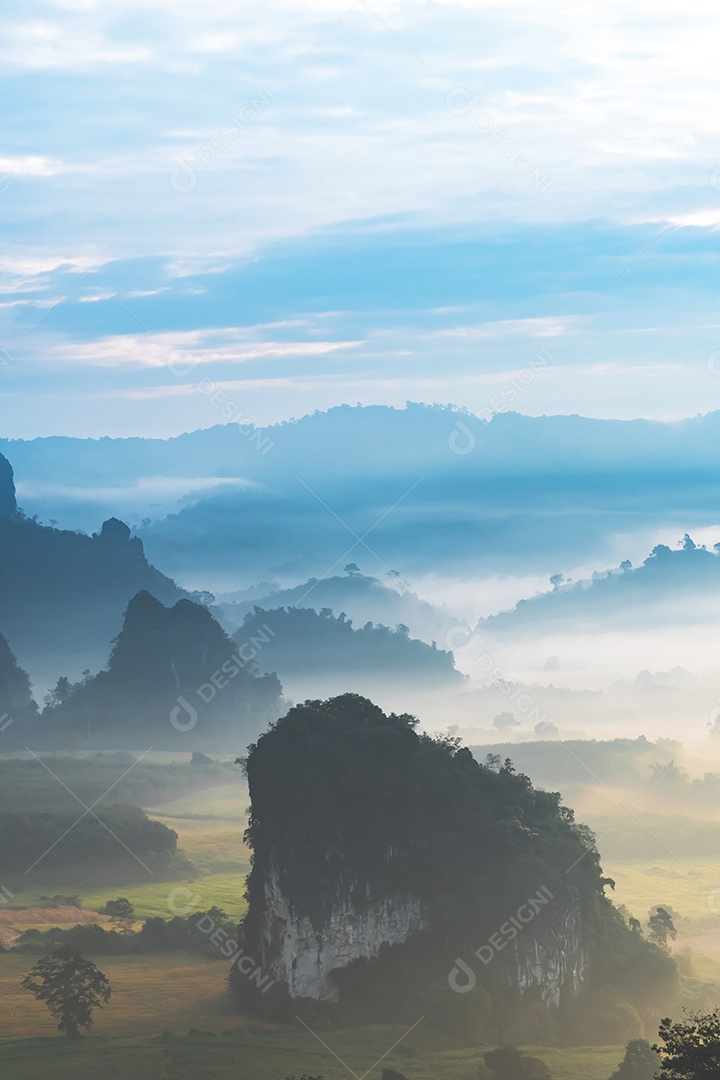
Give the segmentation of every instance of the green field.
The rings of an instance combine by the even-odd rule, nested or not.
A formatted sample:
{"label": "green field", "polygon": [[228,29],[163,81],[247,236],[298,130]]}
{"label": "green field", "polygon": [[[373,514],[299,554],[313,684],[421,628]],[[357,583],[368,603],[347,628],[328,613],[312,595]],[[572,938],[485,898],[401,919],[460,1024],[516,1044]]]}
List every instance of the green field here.
{"label": "green field", "polygon": [[47,884],[13,892],[13,907],[37,905],[39,893],[46,895],[79,893],[85,908],[100,909],[110,899],[122,894],[130,899],[140,920],[154,916],[170,918],[173,914],[168,905],[168,896],[179,886],[200,897],[196,907],[204,910],[216,904],[234,918],[240,918],[245,911],[245,879],[250,868],[250,854],[243,841],[243,833],[246,826],[245,809],[248,803],[247,791],[240,775],[237,784],[209,789],[175,801],[163,803],[159,808],[145,808],[149,816],[178,832],[179,846],[196,868],[197,873],[191,880],[167,881],[148,881],[130,884],[122,888],[115,886],[76,889],[66,883]]}

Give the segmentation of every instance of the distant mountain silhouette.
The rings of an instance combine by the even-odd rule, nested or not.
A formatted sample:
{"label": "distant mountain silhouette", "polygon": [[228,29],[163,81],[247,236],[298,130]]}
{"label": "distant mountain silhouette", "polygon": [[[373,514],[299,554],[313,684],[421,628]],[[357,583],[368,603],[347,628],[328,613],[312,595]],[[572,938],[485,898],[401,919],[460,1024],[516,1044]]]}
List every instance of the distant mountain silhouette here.
{"label": "distant mountain silhouette", "polygon": [[568,629],[580,625],[594,629],[614,629],[666,625],[675,626],[707,620],[717,622],[716,607],[709,604],[704,613],[701,603],[689,604],[692,595],[699,601],[709,601],[713,593],[720,593],[720,551],[710,551],[696,545],[686,533],[677,550],[661,544],[656,546],[640,567],[634,569],[628,564],[621,568],[594,574],[592,579],[571,583],[558,582],[553,590],[520,602],[511,610],[480,620],[476,630],[486,634],[535,633],[539,631]]}
{"label": "distant mountain silhouette", "polygon": [[714,524],[720,502],[720,412],[673,423],[587,419],[579,416],[530,417],[512,413],[497,414],[488,425],[465,409],[411,404],[404,408],[346,406],[257,430],[248,425],[224,425],[167,440],[135,439],[0,441],[22,468],[21,500],[41,512],[86,527],[108,514],[108,498],[115,498],[111,513],[134,513],[133,524],[159,513],[137,506],[138,491],[174,514],[141,528],[149,558],[172,574],[204,576],[209,588],[223,581],[244,583],[269,577],[284,582],[333,573],[351,558],[380,576],[396,566],[406,578],[433,572],[454,577],[510,573],[553,573],[560,567],[610,559],[617,534]]}
{"label": "distant mountain silhouette", "polygon": [[238,644],[259,639],[263,631],[267,639],[258,650],[257,663],[263,671],[275,671],[284,680],[294,675],[307,679],[334,676],[352,681],[360,673],[378,680],[407,678],[413,685],[436,686],[462,683],[464,677],[454,668],[453,654],[409,637],[408,626],[400,624],[393,629],[368,623],[356,630],[343,612],[336,618],[328,608],[319,612],[303,607],[265,610],[256,607],[233,637]]}
{"label": "distant mountain silhouette", "polygon": [[396,570],[397,589],[374,577],[357,572],[343,576],[333,576],[321,579],[312,578],[293,588],[266,591],[251,589],[251,596],[246,599],[242,593],[219,598],[224,616],[237,625],[256,607],[268,610],[285,607],[311,608],[317,612],[329,608],[336,616],[343,612],[358,626],[370,622],[395,626],[399,623],[407,624],[412,634],[425,640],[443,640],[448,629],[459,621],[447,611],[423,601],[407,588]]}
{"label": "distant mountain silhouette", "polygon": [[44,713],[38,738],[47,742],[56,739],[63,745],[138,749],[147,746],[193,750],[207,746],[238,753],[282,711],[281,685],[274,675],[259,676],[247,652],[238,657],[238,651],[206,607],[184,599],[168,609],[146,590],[132,598],[105,670],[74,685],[61,678]]}
{"label": "distant mountain silhouette", "polygon": [[54,682],[60,673],[76,675],[86,668],[99,667],[106,659],[111,641],[121,628],[122,614],[132,596],[144,588],[164,602],[175,602],[187,594],[146,561],[141,539],[133,538],[127,525],[113,517],[105,522],[98,534],[88,536],[44,526],[25,516],[15,503],[12,469],[6,459],[0,458],[0,627],[23,666],[30,670],[35,682]]}

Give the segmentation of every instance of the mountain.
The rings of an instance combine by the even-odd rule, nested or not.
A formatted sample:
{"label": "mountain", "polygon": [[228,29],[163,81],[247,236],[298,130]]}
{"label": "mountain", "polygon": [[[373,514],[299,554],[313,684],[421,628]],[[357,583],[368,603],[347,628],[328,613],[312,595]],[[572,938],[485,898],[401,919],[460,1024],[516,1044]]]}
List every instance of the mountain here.
{"label": "mountain", "polygon": [[591,627],[595,630],[665,626],[674,627],[706,621],[715,624],[717,620],[717,600],[720,593],[720,549],[711,551],[699,546],[686,534],[678,551],[663,544],[657,545],[640,566],[633,569],[628,561],[619,569],[594,574],[591,579],[572,583],[558,582],[553,590],[519,602],[513,609],[479,620],[477,631],[486,635],[529,634],[567,629],[577,626]]}
{"label": "mountain", "polygon": [[140,592],[130,601],[106,669],[73,685],[63,678],[56,685],[35,736],[42,744],[85,747],[140,748],[150,745],[159,748],[181,748],[188,751],[210,747],[229,753],[239,752],[282,710],[281,685],[274,675],[258,676],[248,655],[242,656],[207,609],[184,598],[168,609],[148,592]]}
{"label": "mountain", "polygon": [[495,415],[489,424],[462,408],[408,403],[407,408],[344,406],[261,429],[233,423],[168,439],[77,440],[57,438],[0,443],[21,471],[20,502],[47,518],[52,516],[75,528],[87,528],[102,515],[125,513],[140,529],[150,558],[169,572],[214,589],[235,588],[269,576],[284,583],[308,576],[330,576],[349,559],[365,562],[366,573],[397,568],[404,578],[430,573],[468,576],[517,572],[550,574],[590,560],[606,566],[618,534],[655,535],[659,529],[683,531],[715,523],[720,494],[720,411],[678,422],[594,420],[578,416],[530,417],[508,412]]}
{"label": "mountain", "polygon": [[144,588],[164,602],[174,602],[188,594],[147,562],[140,539],[131,536],[129,527],[114,517],[104,522],[100,531],[90,536],[38,524],[16,507],[12,469],[5,458],[0,458],[0,509],[0,554],[0,627],[23,666],[30,671],[35,683],[50,685],[61,672],[75,676],[85,669],[100,666],[105,660],[112,640],[120,629],[123,613],[131,597]]}
{"label": "mountain", "polygon": [[[422,688],[458,686],[464,677],[455,669],[452,654],[410,637],[408,627],[401,624],[393,629],[368,623],[356,630],[343,613],[336,618],[328,608],[318,612],[308,608],[279,608],[266,611],[256,606],[232,637],[242,648],[246,642],[257,643],[255,661],[262,671],[275,671],[293,694],[300,697],[322,693],[325,682],[357,685],[358,678],[376,685],[388,680],[396,684],[402,679]],[[302,682],[303,690],[293,689]]]}
{"label": "mountain", "polygon": [[462,1024],[477,1042],[525,1041],[521,1025],[529,1020],[556,1034],[571,1022],[576,1041],[600,1030],[623,1042],[629,1018],[672,993],[675,976],[671,958],[630,931],[607,898],[592,835],[560,804],[560,795],[534,789],[528,777],[515,772],[510,761],[480,764],[457,741],[417,734],[413,717],[384,713],[368,699],[348,694],[326,701],[311,701],[292,709],[252,746],[246,764],[252,805],[248,839],[253,852],[243,944],[265,975],[265,991],[234,971],[231,982],[242,1003],[279,1017],[299,1015],[308,1003],[317,1022],[323,1003],[334,1021],[412,1023],[420,1016],[446,1033]]}
{"label": "mountain", "polygon": [[428,641],[442,639],[450,628],[458,625],[458,620],[446,609],[436,607],[417,597],[395,571],[388,576],[398,587],[390,587],[376,577],[354,572],[341,577],[336,575],[320,579],[314,577],[292,588],[263,590],[256,588],[218,598],[223,615],[228,622],[239,626],[246,615],[256,607],[268,610],[284,607],[310,608],[317,612],[329,608],[336,616],[343,612],[358,625],[371,622],[394,626],[401,623],[407,625],[414,635]]}

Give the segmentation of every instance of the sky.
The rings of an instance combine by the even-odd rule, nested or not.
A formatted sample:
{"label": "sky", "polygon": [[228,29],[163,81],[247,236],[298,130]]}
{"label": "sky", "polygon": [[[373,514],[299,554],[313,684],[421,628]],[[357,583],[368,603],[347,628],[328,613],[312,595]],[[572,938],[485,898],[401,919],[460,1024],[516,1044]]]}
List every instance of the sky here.
{"label": "sky", "polygon": [[719,8],[704,2],[515,3],[306,0],[301,4],[181,0],[25,0],[0,16],[0,76],[5,104],[0,122],[0,416],[3,435],[168,436],[237,417],[262,425],[342,403],[453,402],[488,418],[498,410],[671,420],[720,408],[720,319],[717,302],[720,209]]}

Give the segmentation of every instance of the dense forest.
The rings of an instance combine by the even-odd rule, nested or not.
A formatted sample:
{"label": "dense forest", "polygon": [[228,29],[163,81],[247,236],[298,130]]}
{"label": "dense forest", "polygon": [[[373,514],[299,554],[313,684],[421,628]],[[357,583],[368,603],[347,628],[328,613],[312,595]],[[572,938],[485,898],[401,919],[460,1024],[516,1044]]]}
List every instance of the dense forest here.
{"label": "dense forest", "polygon": [[0,864],[3,868],[6,886],[13,890],[16,881],[20,886],[43,881],[87,884],[118,881],[145,881],[157,874],[162,879],[189,874],[193,870],[187,860],[177,857],[177,834],[160,822],[152,821],[137,807],[114,805],[83,813],[82,807],[72,811],[46,811],[15,813],[0,810]]}
{"label": "dense forest", "polygon": [[455,668],[452,653],[438,649],[433,641],[431,645],[410,637],[408,627],[402,623],[393,628],[368,622],[357,630],[342,611],[337,617],[326,607],[319,612],[304,607],[264,610],[256,606],[245,618],[243,625],[233,636],[238,644],[258,639],[263,630],[267,636],[257,653],[257,663],[263,671],[275,671],[281,679],[293,675],[310,676],[330,674],[350,678],[359,673],[372,674],[378,681],[388,678],[410,678],[415,683],[442,685],[462,682],[463,677]]}

